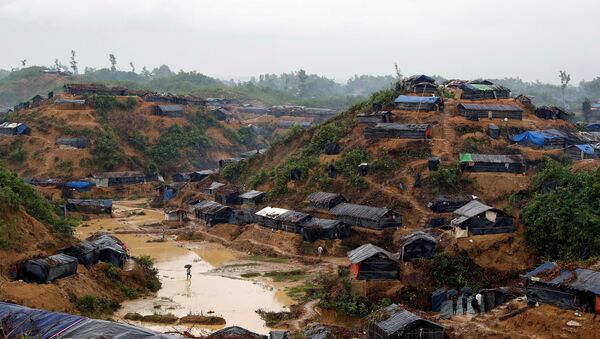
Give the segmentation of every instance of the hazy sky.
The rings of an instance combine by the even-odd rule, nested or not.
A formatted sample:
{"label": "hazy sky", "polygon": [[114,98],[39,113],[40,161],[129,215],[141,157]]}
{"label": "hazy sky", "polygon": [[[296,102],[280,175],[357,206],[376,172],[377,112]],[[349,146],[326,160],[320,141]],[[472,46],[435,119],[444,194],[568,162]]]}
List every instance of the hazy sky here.
{"label": "hazy sky", "polygon": [[559,69],[565,69],[572,74],[573,82],[600,76],[600,0],[498,0],[260,0],[138,0],[0,0],[0,68],[18,67],[20,59],[27,59],[29,64],[51,65],[56,57],[67,64],[71,48],[76,50],[81,67],[109,67],[108,53],[116,54],[119,69],[128,70],[131,60],[139,71],[145,65],[150,69],[164,63],[174,70],[197,70],[208,75],[225,78],[284,72],[301,68],[343,81],[354,74],[392,74],[394,62],[398,62],[403,74],[426,73],[461,78],[518,76],[526,80],[538,80],[557,83]]}

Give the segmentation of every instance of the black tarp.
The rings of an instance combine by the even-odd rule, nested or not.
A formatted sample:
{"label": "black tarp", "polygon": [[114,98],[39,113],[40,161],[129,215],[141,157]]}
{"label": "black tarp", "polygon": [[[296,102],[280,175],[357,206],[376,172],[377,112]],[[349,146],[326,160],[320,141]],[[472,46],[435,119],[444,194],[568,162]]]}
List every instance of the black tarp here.
{"label": "black tarp", "polygon": [[366,176],[368,174],[369,166],[366,164],[362,164],[358,166],[358,169],[357,174],[360,176]]}
{"label": "black tarp", "polygon": [[98,249],[98,260],[104,262],[109,263],[117,267],[123,268],[127,255],[126,251],[123,248],[123,243],[116,238],[107,234],[103,234],[98,236],[93,236],[87,239]]}
{"label": "black tarp", "polygon": [[403,246],[403,250],[404,250],[402,258],[405,261],[409,261],[413,259],[422,258],[432,258],[435,254],[435,249],[436,245],[435,240],[433,242],[429,239],[421,238],[422,239],[417,239]]}
{"label": "black tarp", "polygon": [[363,261],[359,265],[359,272],[357,278],[359,280],[394,280],[398,279],[398,263],[393,260],[384,258],[379,258],[373,257]]}
{"label": "black tarp", "polygon": [[61,249],[60,252],[61,253],[77,258],[78,262],[86,266],[90,266],[98,263],[99,251],[91,242],[87,241],[83,241],[79,243],[67,248]]}
{"label": "black tarp", "polygon": [[510,233],[514,232],[514,227],[513,218],[508,216],[497,216],[495,222],[489,220],[484,216],[477,216],[470,219],[469,218],[468,225],[471,235],[497,234],[504,233]]}
{"label": "black tarp", "polygon": [[331,178],[335,179],[337,175],[337,171],[335,167],[331,164],[327,166],[328,177]]}
{"label": "black tarp", "polygon": [[324,149],[324,153],[328,155],[335,155],[339,154],[341,149],[339,144],[337,143],[329,143],[325,145]]}
{"label": "black tarp", "polygon": [[292,169],[289,174],[290,180],[295,181],[300,181],[301,179],[302,174],[301,170],[297,169]]}
{"label": "black tarp", "polygon": [[550,304],[561,308],[570,309],[575,309],[579,308],[577,297],[577,293],[564,288],[556,287],[556,288],[547,284],[538,284],[534,282],[527,286],[526,293],[528,302],[536,302]]}
{"label": "black tarp", "polygon": [[438,157],[433,157],[428,160],[428,167],[429,171],[437,171],[439,167],[440,163],[440,158]]}
{"label": "black tarp", "polygon": [[77,271],[77,258],[62,254],[57,254],[48,257],[29,260],[23,264],[23,273],[26,279],[39,283],[49,283],[57,279],[69,276],[75,274]]}
{"label": "black tarp", "polygon": [[487,132],[489,137],[495,139],[499,138],[501,134],[501,130],[500,129],[497,125],[493,124],[489,124],[488,126],[488,130]]}
{"label": "black tarp", "polygon": [[434,217],[429,220],[429,227],[435,228],[440,227],[445,225],[445,218],[443,217]]}

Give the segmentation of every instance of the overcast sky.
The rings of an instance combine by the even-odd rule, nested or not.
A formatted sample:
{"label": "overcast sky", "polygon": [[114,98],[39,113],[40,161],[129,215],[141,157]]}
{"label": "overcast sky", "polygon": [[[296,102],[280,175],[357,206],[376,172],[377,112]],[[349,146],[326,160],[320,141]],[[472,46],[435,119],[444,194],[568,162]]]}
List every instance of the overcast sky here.
{"label": "overcast sky", "polygon": [[144,66],[152,68],[165,63],[175,70],[194,70],[221,78],[242,77],[264,73],[279,73],[302,68],[343,81],[354,74],[393,75],[396,61],[405,76],[420,73],[441,75],[451,78],[461,78],[518,76],[524,79],[558,83],[558,70],[564,69],[572,74],[573,82],[600,76],[600,0],[505,0],[495,1],[473,0],[147,0],[0,0],[0,68],[18,67],[20,59],[27,59],[29,65],[51,65],[56,57],[66,64],[72,49],[76,50],[81,67],[109,67],[108,53],[116,54],[119,69],[128,70],[131,60],[139,71]]}

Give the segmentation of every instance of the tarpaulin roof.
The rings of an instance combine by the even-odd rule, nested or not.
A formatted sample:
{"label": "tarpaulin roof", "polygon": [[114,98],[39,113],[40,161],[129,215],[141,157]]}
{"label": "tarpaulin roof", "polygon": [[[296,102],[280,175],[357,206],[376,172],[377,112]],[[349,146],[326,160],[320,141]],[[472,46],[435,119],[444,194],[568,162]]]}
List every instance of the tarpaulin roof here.
{"label": "tarpaulin roof", "polygon": [[460,103],[457,107],[461,107],[468,111],[491,111],[522,112],[523,110],[519,107],[514,105],[500,104],[464,104]]}
{"label": "tarpaulin roof", "polygon": [[108,207],[112,207],[112,200],[108,199],[100,199],[96,200],[88,199],[67,199],[68,204],[83,206],[91,206]]}
{"label": "tarpaulin roof", "polygon": [[309,194],[307,198],[309,202],[323,203],[327,203],[340,197],[346,199],[340,193],[322,192],[314,192],[310,194]]}
{"label": "tarpaulin roof", "polygon": [[329,214],[340,216],[348,216],[363,219],[378,221],[389,212],[392,211],[386,208],[382,208],[360,205],[353,204],[347,203],[342,203],[335,206],[329,210]]}
{"label": "tarpaulin roof", "polygon": [[239,338],[256,339],[261,339],[267,337],[250,331],[241,327],[235,326],[230,326],[232,327],[227,327],[213,333],[206,338],[211,339],[222,339]]}
{"label": "tarpaulin roof", "polygon": [[572,145],[577,148],[581,151],[585,153],[585,154],[592,155],[595,153],[594,148],[594,147],[588,144],[581,144],[577,145]]}
{"label": "tarpaulin roof", "polygon": [[403,103],[430,104],[434,104],[440,101],[440,98],[435,96],[428,97],[418,96],[412,96],[400,95],[393,101],[396,103]]}
{"label": "tarpaulin roof", "polygon": [[422,239],[430,242],[435,243],[436,241],[434,237],[421,231],[416,231],[412,233],[401,237],[401,242],[402,246],[408,245],[409,244],[417,240]]}
{"label": "tarpaulin roof", "polygon": [[429,76],[423,75],[425,74],[421,74],[419,75],[414,75],[404,79],[405,82],[435,82],[435,79]]}
{"label": "tarpaulin roof", "polygon": [[484,204],[477,200],[473,200],[468,203],[460,208],[454,211],[454,214],[470,218],[476,216],[489,210],[495,210],[495,208]]}
{"label": "tarpaulin roof", "polygon": [[54,103],[59,104],[67,103],[72,104],[83,105],[85,104],[85,100],[83,99],[71,99],[57,98]]}
{"label": "tarpaulin roof", "polygon": [[332,219],[328,219],[314,218],[315,217],[305,220],[300,224],[304,227],[309,227],[325,229],[330,229],[334,228],[341,223],[341,221]]}
{"label": "tarpaulin roof", "polygon": [[425,131],[430,128],[430,124],[408,124],[388,123],[377,123],[375,127],[375,128],[383,130],[393,130],[414,131]]}
{"label": "tarpaulin roof", "polygon": [[265,194],[266,193],[259,191],[255,190],[251,190],[239,195],[239,198],[244,199],[253,199],[261,195]]}
{"label": "tarpaulin roof", "polygon": [[137,177],[145,177],[144,173],[140,171],[126,171],[122,172],[105,172],[94,175],[94,177],[99,178],[116,178]]}
{"label": "tarpaulin roof", "polygon": [[554,129],[549,130],[535,131],[527,131],[510,137],[510,140],[516,143],[531,143],[539,146],[543,146],[545,144],[545,140],[566,139],[568,136],[564,132]]}
{"label": "tarpaulin roof", "polygon": [[90,187],[91,185],[91,183],[87,181],[70,181],[65,184],[65,185],[67,188],[80,189],[85,189]]}
{"label": "tarpaulin roof", "polygon": [[183,107],[179,105],[160,105],[158,106],[161,111],[168,112],[174,112],[183,111]]}
{"label": "tarpaulin roof", "polygon": [[399,254],[396,253],[394,254],[372,244],[368,243],[348,252],[347,254],[350,261],[353,264],[359,263],[376,255],[381,254],[391,259],[396,260],[399,258]]}
{"label": "tarpaulin roof", "polygon": [[272,207],[268,206],[255,213],[255,215],[256,215],[272,219],[274,219],[280,215],[288,211],[287,209]]}
{"label": "tarpaulin roof", "polygon": [[526,278],[551,285],[561,285],[575,290],[593,293],[600,296],[600,272],[591,270],[578,268],[573,271],[570,271],[565,269],[561,270],[559,275],[551,280],[547,281],[543,280],[543,278],[539,278],[538,275],[548,270],[558,267],[555,263],[547,262],[524,275]]}
{"label": "tarpaulin roof", "polygon": [[1,124],[0,123],[0,128],[2,128],[13,129],[26,124],[21,123],[11,122],[5,122]]}
{"label": "tarpaulin roof", "polygon": [[306,213],[297,211],[289,210],[275,217],[276,220],[286,222],[297,223],[302,221],[310,217],[310,215]]}
{"label": "tarpaulin roof", "polygon": [[596,143],[600,142],[600,132],[576,132],[575,135],[579,140],[586,142]]}
{"label": "tarpaulin roof", "polygon": [[225,186],[225,184],[217,182],[212,182],[210,186],[206,189],[210,190],[214,190],[219,188]]}
{"label": "tarpaulin roof", "polygon": [[396,304],[392,304],[383,310],[391,314],[386,319],[376,323],[376,327],[377,326],[389,335],[398,334],[400,338],[406,328],[409,327],[416,322],[425,322],[434,327],[443,328],[441,325],[432,322],[422,318],[406,310],[402,310]]}
{"label": "tarpaulin roof", "polygon": [[494,155],[482,154],[464,153],[459,154],[459,162],[476,162],[499,163],[524,163],[523,156],[518,154],[514,155]]}
{"label": "tarpaulin roof", "polygon": [[222,210],[230,208],[230,207],[221,204],[213,201],[203,200],[205,201],[200,201],[200,202],[191,206],[191,208],[199,210],[204,213],[213,214],[211,213],[216,213]]}

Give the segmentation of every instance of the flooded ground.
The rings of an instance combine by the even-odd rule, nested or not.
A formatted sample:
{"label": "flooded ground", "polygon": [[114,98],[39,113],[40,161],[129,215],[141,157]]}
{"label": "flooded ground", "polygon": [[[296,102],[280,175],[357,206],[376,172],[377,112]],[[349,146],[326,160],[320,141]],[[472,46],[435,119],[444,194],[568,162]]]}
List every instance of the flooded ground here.
{"label": "flooded ground", "polygon": [[[148,255],[155,259],[155,266],[159,271],[162,287],[154,297],[124,302],[121,309],[114,316],[121,321],[126,313],[135,312],[143,315],[171,313],[179,317],[193,314],[214,315],[223,317],[227,322],[225,326],[237,325],[259,333],[267,334],[269,330],[255,311],[260,308],[270,311],[285,311],[293,302],[284,292],[282,287],[265,280],[252,280],[240,278],[240,272],[249,267],[260,271],[272,269],[273,264],[245,260],[245,254],[230,250],[218,244],[202,242],[150,241],[162,238],[161,226],[157,226],[158,234],[149,235],[139,234],[116,234],[129,246],[131,256]],[[102,231],[113,232],[133,227],[158,223],[162,221],[163,215],[161,211],[135,208],[129,201],[127,205],[115,203],[115,217],[96,219],[84,222],[77,230],[78,237],[84,238],[95,232]],[[137,324],[162,331],[172,331],[174,326],[138,322]],[[196,326],[190,331],[194,334],[203,334],[224,326]],[[192,278],[187,280],[184,265],[192,264]],[[178,330],[188,330],[192,327],[176,326]]]}

